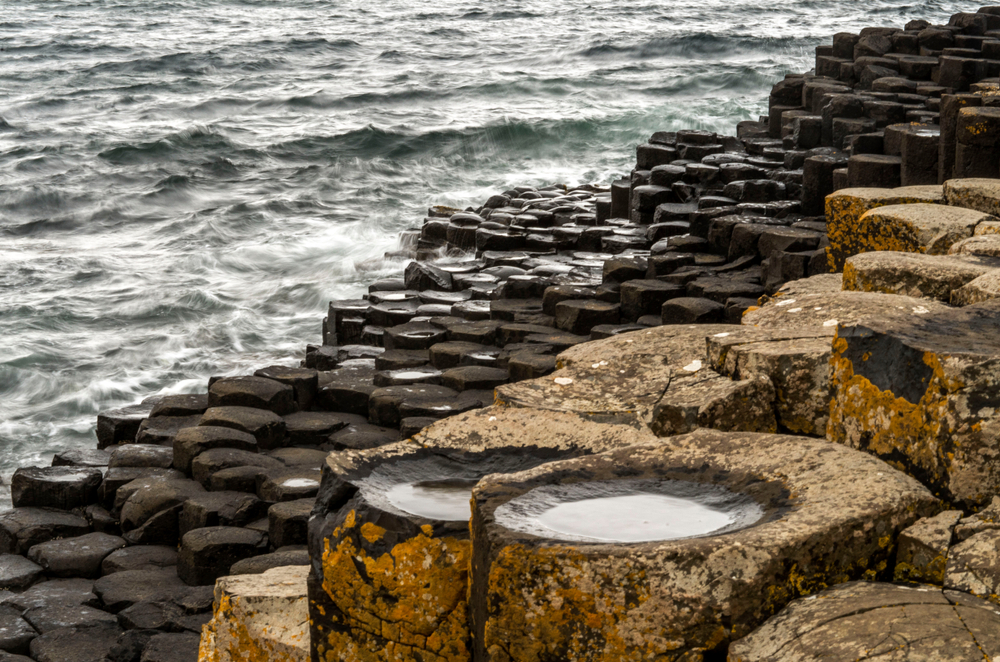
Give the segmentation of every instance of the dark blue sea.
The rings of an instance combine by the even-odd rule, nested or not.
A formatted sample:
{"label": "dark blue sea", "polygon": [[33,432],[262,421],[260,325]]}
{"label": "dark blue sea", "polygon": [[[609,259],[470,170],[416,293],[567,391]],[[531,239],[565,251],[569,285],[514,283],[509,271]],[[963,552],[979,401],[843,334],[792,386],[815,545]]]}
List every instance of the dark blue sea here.
{"label": "dark blue sea", "polygon": [[[56,451],[93,446],[96,412],[162,394],[204,390],[207,377],[275,363],[296,364],[307,343],[317,343],[326,300],[359,295],[368,282],[403,266],[380,257],[395,247],[397,231],[418,225],[428,204],[465,207],[514,184],[608,182],[631,169],[635,146],[655,130],[703,128],[732,133],[737,122],[764,114],[769,87],[782,75],[811,69],[815,47],[836,33],[873,25],[901,26],[913,17],[945,22],[951,13],[977,9],[950,1],[890,2],[883,0],[684,0],[672,2],[403,0],[0,0],[0,477],[7,479],[17,466],[48,463]],[[0,487],[0,509],[9,502]]]}

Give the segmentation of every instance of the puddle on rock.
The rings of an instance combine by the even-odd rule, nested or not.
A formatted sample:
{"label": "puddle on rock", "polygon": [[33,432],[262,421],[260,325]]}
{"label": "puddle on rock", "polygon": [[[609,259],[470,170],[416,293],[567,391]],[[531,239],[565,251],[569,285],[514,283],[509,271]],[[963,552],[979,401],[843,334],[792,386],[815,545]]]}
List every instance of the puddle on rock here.
{"label": "puddle on rock", "polygon": [[630,543],[674,540],[726,533],[751,526],[763,517],[764,509],[751,497],[728,490],[722,486],[675,480],[619,480],[538,487],[504,504],[496,512],[496,522],[509,529],[541,537],[568,541],[604,543],[611,542]]}
{"label": "puddle on rock", "polygon": [[471,508],[470,504],[471,492],[477,481],[470,479],[443,479],[399,484],[390,487],[386,494],[388,499],[396,508],[413,515],[430,519],[449,521],[463,521],[471,518]]}
{"label": "puddle on rock", "polygon": [[483,476],[494,473],[512,473],[530,468],[542,463],[545,459],[520,453],[499,453],[458,461],[442,456],[431,456],[386,463],[377,467],[367,476],[358,480],[357,484],[367,500],[377,507],[427,519],[443,521],[469,521],[471,514],[471,490]]}

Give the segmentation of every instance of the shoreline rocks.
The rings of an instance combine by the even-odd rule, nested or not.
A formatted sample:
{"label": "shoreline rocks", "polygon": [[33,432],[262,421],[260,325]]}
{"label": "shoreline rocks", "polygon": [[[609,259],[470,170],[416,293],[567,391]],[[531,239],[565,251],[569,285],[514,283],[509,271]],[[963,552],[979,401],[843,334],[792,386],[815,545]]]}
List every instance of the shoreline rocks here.
{"label": "shoreline rocks", "polygon": [[[410,260],[400,275],[373,282],[361,299],[330,301],[319,344],[307,346],[302,366],[265,366],[251,374],[210,378],[204,393],[156,398],[99,415],[96,450],[63,453],[48,467],[24,467],[11,480],[15,508],[0,515],[0,652],[49,661],[92,660],[448,660],[614,659],[647,653],[668,659],[776,660],[778,642],[803,660],[879,645],[853,616],[865,610],[883,629],[900,627],[903,604],[914,632],[937,628],[958,661],[971,642],[988,651],[998,587],[997,365],[1000,291],[1000,128],[994,103],[1000,80],[1000,9],[988,7],[935,27],[923,22],[838,35],[817,50],[815,72],[788,76],[771,89],[768,117],[739,124],[736,137],[695,130],[656,133],[636,150],[636,169],[609,185],[513,187],[468,210],[433,207],[390,257]],[[592,508],[572,524],[595,526],[617,497],[672,498],[675,508],[741,503],[731,522],[696,534],[643,540],[571,536],[544,523],[560,505]],[[957,635],[942,624],[955,620],[974,624]]]}

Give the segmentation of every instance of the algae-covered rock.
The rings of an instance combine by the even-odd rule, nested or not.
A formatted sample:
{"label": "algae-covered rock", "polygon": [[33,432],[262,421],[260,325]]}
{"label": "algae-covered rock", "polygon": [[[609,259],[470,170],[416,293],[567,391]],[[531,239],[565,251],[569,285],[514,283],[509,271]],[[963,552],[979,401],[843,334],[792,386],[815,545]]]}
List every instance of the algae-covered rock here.
{"label": "algae-covered rock", "polygon": [[987,214],[1000,215],[1000,183],[997,179],[977,178],[968,178],[964,179],[953,179],[944,183],[943,193],[948,205],[974,210]]}

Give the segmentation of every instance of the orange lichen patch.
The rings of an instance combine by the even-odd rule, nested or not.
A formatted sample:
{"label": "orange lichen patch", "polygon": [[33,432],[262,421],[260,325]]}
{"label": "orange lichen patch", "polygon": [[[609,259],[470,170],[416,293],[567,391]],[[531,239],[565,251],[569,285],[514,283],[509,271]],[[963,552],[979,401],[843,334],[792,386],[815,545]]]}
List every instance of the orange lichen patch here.
{"label": "orange lichen patch", "polygon": [[278,568],[258,576],[224,577],[216,587],[216,604],[212,620],[204,626],[199,652],[199,662],[306,662],[309,658],[309,643],[308,616],[305,591],[305,577],[307,569],[303,567]]}
{"label": "orange lichen patch", "polygon": [[662,611],[645,609],[651,590],[642,564],[628,559],[617,559],[618,563],[591,559],[569,547],[531,549],[513,544],[503,549],[491,566],[488,580],[489,616],[484,629],[484,645],[490,659],[514,661],[569,659],[608,662],[651,659],[674,660],[700,636],[704,643],[721,640],[714,626],[670,631],[662,623],[676,619],[664,619]]}
{"label": "orange lichen patch", "polygon": [[[869,239],[862,232],[859,225],[862,218],[866,213],[876,208],[893,205],[926,204],[944,204],[944,197],[941,186],[920,186],[892,189],[858,188],[840,190],[826,198],[826,211],[827,231],[830,245],[827,249],[828,262],[832,272],[842,271],[846,257],[862,252],[873,250],[907,250],[903,248],[865,248]],[[905,239],[892,241],[897,245],[904,245]]]}
{"label": "orange lichen patch", "polygon": [[948,357],[926,352],[922,362],[931,369],[931,377],[919,402],[913,403],[886,390],[882,390],[862,375],[857,374],[851,360],[845,356],[849,345],[847,339],[836,337],[831,360],[834,397],[831,402],[828,439],[876,454],[896,467],[919,478],[939,493],[947,489],[955,461],[956,439],[955,418],[951,415],[952,399],[965,385],[945,374],[944,363]]}
{"label": "orange lichen patch", "polygon": [[467,613],[468,567],[472,544],[467,540],[433,537],[428,527],[390,547],[386,542],[385,530],[370,523],[359,525],[353,510],[326,541],[322,558],[323,576],[322,587],[336,608],[325,631],[326,641],[316,644],[321,659],[366,662],[397,660],[458,662],[470,659]]}

